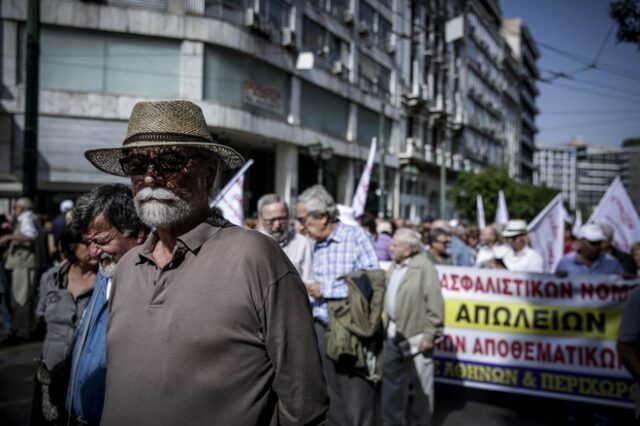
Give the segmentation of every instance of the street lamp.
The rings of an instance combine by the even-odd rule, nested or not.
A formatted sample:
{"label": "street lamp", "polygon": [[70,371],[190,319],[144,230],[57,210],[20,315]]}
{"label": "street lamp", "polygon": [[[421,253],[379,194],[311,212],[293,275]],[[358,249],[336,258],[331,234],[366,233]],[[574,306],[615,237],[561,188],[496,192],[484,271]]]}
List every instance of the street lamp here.
{"label": "street lamp", "polygon": [[323,180],[324,168],[325,162],[332,158],[333,153],[333,149],[329,144],[318,141],[311,144],[307,145],[307,148],[311,157],[316,164],[317,170],[317,183],[321,185],[323,184]]}

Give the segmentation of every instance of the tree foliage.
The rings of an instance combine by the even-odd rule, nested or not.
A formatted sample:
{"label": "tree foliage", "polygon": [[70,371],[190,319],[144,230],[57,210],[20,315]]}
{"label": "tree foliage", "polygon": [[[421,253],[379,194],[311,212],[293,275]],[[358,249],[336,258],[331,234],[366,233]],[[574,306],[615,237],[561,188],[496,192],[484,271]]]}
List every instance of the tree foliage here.
{"label": "tree foliage", "polygon": [[470,172],[460,173],[451,188],[452,196],[455,206],[461,218],[467,219],[471,222],[476,222],[476,199],[478,194],[482,196],[485,213],[485,218],[487,223],[493,222],[498,200],[498,194],[500,190],[504,191],[510,218],[520,218],[529,221],[535,217],[560,191],[544,186],[535,186],[531,184],[518,182],[509,176],[506,168],[499,168],[495,166],[489,166],[477,174]]}
{"label": "tree foliage", "polygon": [[640,49],[640,0],[615,0],[610,3],[609,10],[609,15],[618,25],[618,30],[616,34],[618,42],[626,42],[635,44]]}
{"label": "tree foliage", "polygon": [[625,147],[636,147],[640,146],[640,138],[638,137],[634,137],[636,138],[628,138],[624,139],[622,146]]}

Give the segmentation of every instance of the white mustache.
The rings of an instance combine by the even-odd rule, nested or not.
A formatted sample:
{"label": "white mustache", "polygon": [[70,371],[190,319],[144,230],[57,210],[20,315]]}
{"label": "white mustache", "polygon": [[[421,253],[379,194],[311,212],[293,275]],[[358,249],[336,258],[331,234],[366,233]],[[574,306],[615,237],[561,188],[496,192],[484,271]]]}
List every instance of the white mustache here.
{"label": "white mustache", "polygon": [[148,188],[148,187],[140,190],[135,196],[136,200],[141,201],[147,201],[151,199],[171,201],[178,201],[179,199],[174,193],[164,188]]}

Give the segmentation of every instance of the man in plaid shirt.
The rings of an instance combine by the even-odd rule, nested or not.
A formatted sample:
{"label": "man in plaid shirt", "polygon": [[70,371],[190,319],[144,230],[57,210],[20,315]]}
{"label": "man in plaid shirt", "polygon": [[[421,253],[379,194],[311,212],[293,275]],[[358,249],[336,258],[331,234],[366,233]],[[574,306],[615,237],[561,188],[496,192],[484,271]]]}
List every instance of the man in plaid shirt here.
{"label": "man in plaid shirt", "polygon": [[314,240],[313,271],[315,281],[306,284],[311,300],[316,332],[320,351],[323,357],[323,366],[330,398],[330,405],[327,423],[339,425],[374,425],[374,405],[375,397],[373,384],[365,379],[367,374],[344,362],[336,362],[326,356],[325,343],[326,326],[329,321],[327,299],[345,299],[348,295],[347,283],[337,278],[351,272],[378,268],[378,262],[373,244],[362,228],[340,222],[338,218],[338,209],[332,196],[320,185],[316,185],[304,191],[299,197],[296,209],[296,217],[303,233]]}

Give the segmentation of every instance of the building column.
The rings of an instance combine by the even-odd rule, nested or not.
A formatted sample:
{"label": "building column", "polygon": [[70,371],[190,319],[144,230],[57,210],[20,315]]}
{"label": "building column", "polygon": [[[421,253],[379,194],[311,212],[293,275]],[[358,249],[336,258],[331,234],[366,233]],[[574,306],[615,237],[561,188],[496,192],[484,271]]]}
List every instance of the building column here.
{"label": "building column", "polygon": [[287,120],[288,124],[293,125],[300,125],[301,98],[301,83],[300,79],[296,76],[292,76],[291,80],[290,91],[289,114]]}
{"label": "building column", "polygon": [[354,160],[347,158],[342,158],[338,158],[338,185],[336,202],[349,206],[351,206],[353,198],[354,192],[355,169]]}
{"label": "building column", "polygon": [[181,42],[180,55],[180,97],[192,100],[199,101],[203,99],[204,93],[204,43],[185,40]]}
{"label": "building column", "polygon": [[281,195],[286,202],[292,207],[297,198],[298,192],[298,147],[294,145],[283,143],[276,144],[275,174],[275,184],[276,192]]}

